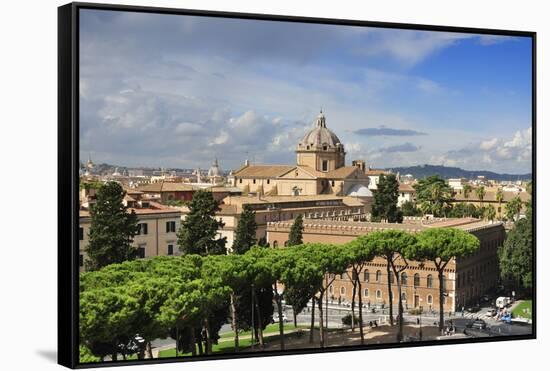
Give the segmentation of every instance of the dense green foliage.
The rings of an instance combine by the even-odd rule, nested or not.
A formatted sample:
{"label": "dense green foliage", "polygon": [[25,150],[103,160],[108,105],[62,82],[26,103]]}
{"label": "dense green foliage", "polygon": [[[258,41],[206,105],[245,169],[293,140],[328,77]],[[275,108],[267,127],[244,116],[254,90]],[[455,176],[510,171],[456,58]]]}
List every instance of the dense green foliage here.
{"label": "dense green foliage", "polygon": [[375,221],[385,220],[391,223],[401,223],[403,219],[403,215],[401,211],[397,206],[397,204],[399,193],[399,184],[394,173],[388,175],[380,175],[376,190],[373,191],[374,195],[374,201],[372,207],[372,220]]}
{"label": "dense green foliage", "polygon": [[404,201],[400,208],[402,212],[403,216],[421,216],[422,214],[421,210],[419,209],[413,201]]}
{"label": "dense green foliage", "polygon": [[459,229],[449,228],[435,228],[428,229],[420,233],[417,238],[418,242],[414,250],[409,252],[409,257],[421,260],[427,260],[433,262],[438,273],[439,285],[440,289],[439,312],[440,319],[439,324],[440,331],[444,326],[444,318],[443,303],[445,295],[444,278],[444,270],[448,263],[454,258],[461,258],[472,254],[480,248],[480,242],[477,237],[469,233]]}
{"label": "dense green foliage", "polygon": [[[386,257],[397,278],[402,261],[410,258],[432,260],[441,270],[453,256],[463,256],[475,251],[479,243],[476,237],[460,230],[433,228],[415,235],[392,229],[368,234],[342,245],[320,244],[306,244],[280,249],[266,248],[255,246],[243,254],[201,256],[196,254],[135,260],[107,266],[99,270],[80,274],[80,311],[79,332],[81,345],[89,349],[92,359],[109,355],[114,359],[121,353],[125,358],[131,353],[123,347],[138,333],[148,344],[154,339],[169,336],[177,340],[177,350],[195,355],[212,353],[213,345],[217,343],[221,326],[230,321],[235,325],[235,352],[239,349],[239,331],[254,328],[254,339],[263,347],[263,331],[273,318],[279,318],[280,346],[284,350],[284,325],[282,321],[282,293],[279,284],[285,285],[285,297],[292,298],[292,305],[298,313],[304,308],[309,298],[316,298],[321,348],[325,346],[327,333],[324,327],[325,317],[323,311],[329,288],[336,276],[350,270],[352,283],[356,286],[361,307],[361,284],[360,273],[365,264],[377,256]],[[350,317],[352,325],[363,321],[359,310],[359,318]],[[273,301],[277,307],[277,313],[273,315]],[[144,351],[140,351],[137,357],[144,357]],[[241,301],[244,305],[232,305]]]}
{"label": "dense green foliage", "polygon": [[421,210],[425,214],[432,214],[437,217],[444,216],[446,208],[450,203],[452,199],[452,191],[450,187],[444,179],[436,175],[421,179],[418,183],[413,186],[416,191],[416,198]]}
{"label": "dense green foliage", "polygon": [[513,279],[518,286],[528,289],[532,288],[533,282],[533,265],[533,230],[532,219],[530,217],[521,219],[515,223],[514,227],[509,233],[502,247],[499,248],[499,260],[502,279]]}
{"label": "dense green foliage", "polygon": [[302,214],[299,214],[295,219],[289,233],[289,236],[287,246],[291,246],[300,245],[303,243],[303,218]]}
{"label": "dense green foliage", "polygon": [[504,209],[506,219],[511,221],[518,220],[520,215],[521,209],[523,205],[523,204],[518,194],[518,196],[513,197],[509,202],[507,202],[505,206],[505,211]]}
{"label": "dense green foliage", "polygon": [[89,235],[89,243],[86,248],[87,258],[86,265],[88,270],[96,270],[107,265],[135,259],[137,255],[137,248],[132,246],[133,238],[137,232],[137,217],[134,212],[128,213],[128,209],[123,203],[125,192],[120,184],[113,182],[109,182],[97,189],[96,202],[90,207],[91,223]]}
{"label": "dense green foliage", "polygon": [[183,222],[177,234],[179,248],[183,254],[197,254],[201,255],[222,254],[226,253],[225,245],[226,241],[226,237],[217,238],[218,230],[224,227],[223,222],[215,218],[215,214],[219,209],[218,203],[213,197],[211,192],[203,190],[195,192],[192,199],[188,204],[189,212],[186,218]]}
{"label": "dense green foliage", "polygon": [[244,253],[250,249],[251,247],[255,245],[257,241],[256,236],[257,224],[255,220],[256,215],[249,204],[243,204],[243,210],[240,216],[235,233],[235,237],[232,248],[234,253],[240,254]]}

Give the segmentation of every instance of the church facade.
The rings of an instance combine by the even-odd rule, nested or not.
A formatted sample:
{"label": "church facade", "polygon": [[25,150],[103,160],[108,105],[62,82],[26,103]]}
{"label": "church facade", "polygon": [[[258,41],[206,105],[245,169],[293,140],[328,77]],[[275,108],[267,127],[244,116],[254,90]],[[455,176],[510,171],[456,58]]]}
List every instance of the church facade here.
{"label": "church facade", "polygon": [[240,188],[245,193],[254,193],[270,195],[287,196],[313,195],[328,194],[340,196],[347,196],[357,194],[368,197],[372,195],[368,189],[369,185],[369,178],[365,171],[364,161],[354,161],[352,166],[346,166],[345,160],[346,154],[344,146],[334,132],[327,128],[325,115],[321,112],[315,121],[312,129],[308,131],[296,147],[296,165],[252,165],[247,161],[244,166],[233,173],[233,185]]}

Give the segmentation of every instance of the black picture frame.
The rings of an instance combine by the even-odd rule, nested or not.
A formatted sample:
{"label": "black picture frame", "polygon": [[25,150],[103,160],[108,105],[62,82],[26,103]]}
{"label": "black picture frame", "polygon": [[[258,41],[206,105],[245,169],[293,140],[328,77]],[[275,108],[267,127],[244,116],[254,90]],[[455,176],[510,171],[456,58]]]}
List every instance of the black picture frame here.
{"label": "black picture frame", "polygon": [[537,339],[537,311],[532,312],[533,332],[529,335],[518,335],[486,339],[482,338],[463,340],[447,340],[443,343],[434,341],[423,341],[419,343],[393,344],[384,344],[316,349],[273,351],[265,351],[261,353],[246,353],[214,355],[191,359],[183,358],[169,358],[121,361],[109,363],[93,363],[81,364],[78,360],[78,296],[79,256],[78,252],[79,174],[79,10],[90,9],[147,13],[201,16],[258,20],[389,28],[416,30],[471,33],[491,35],[524,36],[532,39],[532,139],[533,147],[532,170],[533,189],[532,193],[533,207],[533,274],[534,278],[533,305],[537,306],[536,274],[536,214],[537,210],[536,139],[537,124],[536,53],[536,32],[481,28],[458,27],[342,19],[336,19],[199,10],[75,2],[58,7],[58,319],[58,363],[69,368],[85,368],[225,359],[328,352],[425,346]]}

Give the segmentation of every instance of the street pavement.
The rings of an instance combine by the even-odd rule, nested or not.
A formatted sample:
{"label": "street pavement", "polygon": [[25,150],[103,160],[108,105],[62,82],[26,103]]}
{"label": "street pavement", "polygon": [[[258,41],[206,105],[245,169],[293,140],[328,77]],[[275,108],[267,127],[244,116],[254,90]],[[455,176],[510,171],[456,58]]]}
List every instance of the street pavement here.
{"label": "street pavement", "polygon": [[[457,333],[464,333],[471,337],[488,337],[518,335],[527,335],[532,333],[532,325],[528,324],[516,323],[508,324],[487,316],[487,312],[494,307],[486,305],[475,312],[460,312],[452,313],[450,317],[445,312],[445,322],[452,320]],[[328,321],[328,328],[342,328],[349,327],[343,325],[342,318],[351,313],[351,308],[343,304],[339,305],[335,303],[331,304],[329,303],[327,307],[323,302],[324,324]],[[439,316],[437,312],[427,313],[420,315],[411,315],[405,310],[404,317],[404,323],[423,326],[437,326],[439,321]],[[376,321],[379,326],[389,323],[389,309],[377,309],[374,313],[366,308],[363,308],[363,320],[365,324]],[[309,326],[311,323],[311,303],[308,303],[308,307],[296,316],[298,325],[305,325]],[[170,338],[165,339],[157,339],[152,342],[153,348],[166,348],[175,345],[175,341]],[[483,330],[471,329],[467,325],[476,319],[483,319],[487,324],[487,328]],[[291,306],[284,306],[284,312],[286,315],[289,323],[293,323],[293,312]],[[233,331],[229,323],[222,326],[220,333],[224,333]],[[319,311],[317,306],[315,309],[315,326],[319,326]],[[397,306],[394,306],[393,315],[397,316]],[[357,317],[359,308],[356,307],[355,312]],[[278,312],[275,308],[274,315]]]}

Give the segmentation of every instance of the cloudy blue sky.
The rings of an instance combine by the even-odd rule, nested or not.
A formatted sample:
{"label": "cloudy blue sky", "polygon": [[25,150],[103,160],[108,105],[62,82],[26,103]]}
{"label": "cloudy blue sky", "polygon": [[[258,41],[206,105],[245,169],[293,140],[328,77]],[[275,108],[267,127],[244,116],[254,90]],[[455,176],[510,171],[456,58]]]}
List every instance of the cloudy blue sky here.
{"label": "cloudy blue sky", "polygon": [[531,167],[531,41],[527,38],[278,22],[88,10],[82,10],[80,17],[80,97],[81,159],[91,154],[94,161],[130,166],[206,168],[216,156],[224,169],[238,168],[247,156],[257,163],[295,163],[294,146],[311,126],[321,106],[326,116],[327,126],[335,132],[346,146],[348,163],[355,158],[365,159],[373,168],[431,164],[514,173],[529,172]]}

